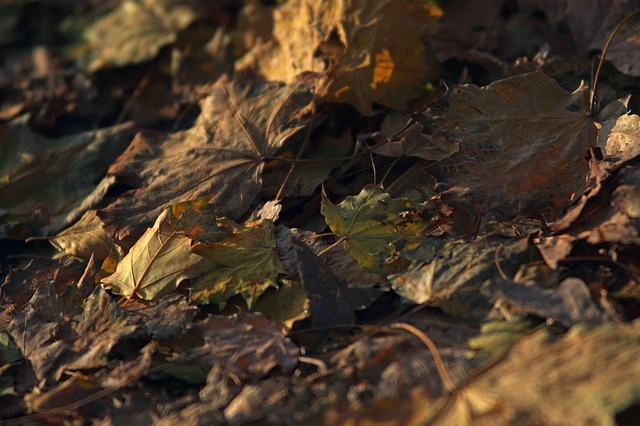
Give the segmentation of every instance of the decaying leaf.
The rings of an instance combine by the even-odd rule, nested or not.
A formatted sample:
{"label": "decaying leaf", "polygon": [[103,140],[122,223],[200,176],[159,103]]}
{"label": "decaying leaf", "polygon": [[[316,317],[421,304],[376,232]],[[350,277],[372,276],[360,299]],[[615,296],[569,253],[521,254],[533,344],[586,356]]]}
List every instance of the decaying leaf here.
{"label": "decaying leaf", "polygon": [[80,309],[80,301],[74,298],[74,294],[69,292],[58,296],[51,285],[44,284],[39,287],[27,308],[16,316],[9,327],[9,331],[25,359],[29,361],[37,378],[51,380],[54,376],[58,378],[64,371],[73,370],[93,369],[107,364],[110,350],[124,337],[131,334],[137,327],[130,323],[119,307],[105,291],[98,287],[86,301],[84,309]]}
{"label": "decaying leaf", "polygon": [[578,278],[570,277],[561,282],[556,289],[544,289],[534,283],[519,283],[509,282],[499,279],[488,280],[483,286],[481,292],[489,297],[500,301],[527,313],[539,316],[544,319],[551,319],[565,326],[570,327],[581,322],[602,322],[607,319],[606,314],[599,309],[593,300],[586,284]]}
{"label": "decaying leaf", "polygon": [[223,308],[228,300],[235,295],[241,295],[251,309],[260,296],[270,287],[277,287],[277,276],[285,272],[275,249],[276,243],[273,222],[266,220],[250,223],[244,226],[235,223],[225,218],[218,218],[215,223],[220,227],[230,230],[232,235],[218,242],[196,242],[191,248],[192,252],[207,259],[212,266],[210,271],[194,280],[190,288],[190,300],[200,304],[216,304]]}
{"label": "decaying leaf", "polygon": [[154,300],[176,289],[182,280],[199,275],[210,268],[206,260],[190,252],[191,239],[176,232],[169,222],[177,218],[173,216],[171,208],[167,208],[157,219],[153,227],[147,230],[131,248],[128,254],[119,262],[115,273],[102,280],[102,285],[129,299],[135,296],[147,300]]}
{"label": "decaying leaf", "polygon": [[87,28],[84,35],[88,42],[90,51],[88,69],[93,72],[103,68],[126,66],[149,60],[155,57],[163,46],[173,43],[176,39],[178,32],[191,24],[197,16],[195,12],[188,4],[175,0],[126,0],[110,12],[102,17]]}
{"label": "decaying leaf", "polygon": [[360,264],[364,269],[372,272],[381,273],[385,272],[385,262],[394,252],[417,248],[425,240],[421,233],[428,227],[429,211],[423,206],[418,205],[407,199],[393,199],[377,186],[368,185],[356,196],[350,196],[340,203],[333,205],[324,192],[321,211],[332,231],[339,237],[344,239],[344,245],[347,250]]}
{"label": "decaying leaf", "polygon": [[218,215],[235,219],[248,209],[261,189],[264,163],[277,155],[290,138],[304,128],[305,120],[292,115],[311,102],[311,93],[301,87],[287,86],[276,83],[249,85],[219,81],[202,104],[202,113],[193,129],[159,137],[139,134],[129,148],[110,169],[111,173],[137,188],[122,195],[117,201],[98,213],[109,233],[121,238],[133,234],[139,234],[142,228],[156,218],[164,208],[172,204],[197,198],[209,194],[218,194],[211,202],[217,206]]}
{"label": "decaying leaf", "polygon": [[515,217],[522,208],[541,212],[548,220],[557,218],[573,193],[581,188],[588,165],[584,159],[588,145],[595,145],[596,127],[589,117],[588,91],[584,84],[571,95],[540,71],[494,82],[483,88],[465,85],[451,89],[445,100],[427,113],[427,121],[433,120],[433,128],[459,144],[461,151],[429,168],[439,183],[436,188],[441,194],[444,201],[456,208],[479,215],[493,215],[501,219]]}
{"label": "decaying leaf", "polygon": [[438,401],[416,400],[416,416],[408,424],[446,424],[467,425],[485,421],[493,425],[522,424],[564,424],[569,419],[577,424],[588,423],[614,425],[614,415],[640,400],[640,366],[635,360],[640,354],[640,321],[629,324],[606,324],[595,327],[577,326],[562,338],[554,338],[544,329],[524,338],[511,349],[505,359],[486,371],[480,366],[477,374],[452,396],[447,396]]}
{"label": "decaying leaf", "polygon": [[298,349],[289,338],[282,335],[279,324],[258,313],[245,313],[241,312],[231,316],[210,316],[204,320],[194,324],[194,329],[200,336],[204,337],[206,353],[198,362],[205,365],[211,366],[215,364],[223,363],[227,371],[231,371],[242,378],[256,378],[263,377],[277,367],[284,373],[291,372],[297,363]]}
{"label": "decaying leaf", "polygon": [[328,2],[309,2],[302,0],[293,0],[277,8],[274,13],[274,41],[259,45],[251,61],[246,61],[258,69],[267,79],[290,81],[298,74],[304,71],[320,72],[325,70],[324,60],[329,61],[329,83],[322,97],[327,101],[349,103],[364,114],[373,114],[372,103],[376,102],[395,109],[406,110],[408,102],[425,94],[427,84],[438,78],[440,70],[428,45],[422,38],[442,12],[432,1],[419,2],[408,0],[332,0]]}
{"label": "decaying leaf", "polygon": [[90,210],[85,213],[77,223],[65,230],[50,238],[49,240],[54,247],[68,256],[76,257],[81,259],[88,260],[93,254],[96,260],[102,260],[108,257],[119,257],[121,253],[121,249],[106,233],[103,229],[102,222],[97,216],[95,210]]}
{"label": "decaying leaf", "polygon": [[465,318],[484,319],[491,308],[490,300],[479,291],[485,281],[499,274],[497,262],[502,269],[512,274],[513,269],[529,256],[531,251],[526,239],[510,241],[494,238],[470,242],[461,240],[439,241],[429,238],[430,245],[437,249],[428,257],[423,258],[404,271],[389,278],[393,289],[411,303],[428,303],[441,309],[456,318]]}
{"label": "decaying leaf", "polygon": [[372,151],[378,154],[394,157],[401,157],[405,156],[416,157],[429,161],[439,161],[448,157],[458,150],[458,143],[449,140],[440,134],[430,136],[422,133],[423,127],[422,125],[412,120],[408,115],[397,112],[391,111],[386,116],[382,123],[379,131],[372,135],[372,139],[377,147]]}
{"label": "decaying leaf", "polygon": [[23,116],[7,124],[0,125],[0,177],[0,193],[1,207],[7,211],[0,218],[0,238],[11,238],[11,229],[22,223],[27,229],[12,238],[23,238],[34,235],[45,235],[52,230],[56,231],[66,223],[66,217],[74,212],[92,192],[100,178],[106,173],[109,163],[124,151],[133,136],[133,125],[126,124],[90,132],[67,136],[56,140],[50,140],[31,131],[28,125],[28,116]]}

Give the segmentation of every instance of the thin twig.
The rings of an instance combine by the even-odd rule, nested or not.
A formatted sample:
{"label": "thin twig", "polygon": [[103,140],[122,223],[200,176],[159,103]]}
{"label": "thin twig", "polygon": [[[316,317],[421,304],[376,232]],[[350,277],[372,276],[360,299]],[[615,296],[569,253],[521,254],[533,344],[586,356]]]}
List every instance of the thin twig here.
{"label": "thin twig", "polygon": [[590,97],[590,112],[593,116],[595,100],[597,86],[599,77],[603,63],[609,48],[615,36],[623,25],[632,17],[640,13],[640,9],[637,9],[632,12],[626,15],[617,25],[611,33],[608,38],[604,46],[600,60],[594,77],[593,86],[591,90]]}
{"label": "thin twig", "polygon": [[409,332],[417,337],[426,345],[432,356],[438,373],[442,381],[446,391],[451,394],[457,389],[446,367],[434,342],[423,332],[413,325],[406,323],[393,323],[390,327],[402,329]]}

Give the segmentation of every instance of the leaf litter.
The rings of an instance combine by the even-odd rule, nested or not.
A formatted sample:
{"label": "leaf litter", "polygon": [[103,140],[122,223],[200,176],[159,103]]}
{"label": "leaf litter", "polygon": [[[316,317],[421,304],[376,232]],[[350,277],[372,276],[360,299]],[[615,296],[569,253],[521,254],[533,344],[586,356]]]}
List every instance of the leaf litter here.
{"label": "leaf litter", "polygon": [[[194,2],[129,0],[85,7],[0,5],[0,49],[7,61],[0,71],[0,114],[0,424],[54,423],[257,424],[632,424],[640,404],[638,357],[640,206],[638,92],[634,4],[616,0],[585,8],[578,0],[559,4],[533,0],[513,2],[351,1],[224,2],[214,5]],[[625,16],[602,67],[597,92],[585,82],[608,37]],[[33,24],[44,13],[52,26]],[[50,41],[36,47],[33,33]]]}

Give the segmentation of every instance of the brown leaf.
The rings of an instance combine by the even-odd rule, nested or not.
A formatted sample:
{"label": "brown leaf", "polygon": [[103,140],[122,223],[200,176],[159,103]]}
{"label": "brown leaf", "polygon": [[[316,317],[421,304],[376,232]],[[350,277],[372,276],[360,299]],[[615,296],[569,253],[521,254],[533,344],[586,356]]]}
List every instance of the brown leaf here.
{"label": "brown leaf", "polygon": [[121,257],[122,251],[120,248],[105,232],[102,226],[102,222],[97,216],[95,210],[90,210],[85,213],[80,220],[69,228],[54,236],[49,239],[52,245],[61,252],[69,256],[76,257],[87,261],[93,254],[97,260],[101,261],[109,257]]}
{"label": "brown leaf", "polygon": [[177,32],[185,28],[195,20],[197,16],[193,9],[188,5],[174,0],[128,0],[123,2],[117,7],[86,28],[85,35],[90,47],[90,55],[88,69],[92,72],[105,68],[117,66],[121,67],[149,60],[156,56],[162,47],[175,41],[177,37]]}
{"label": "brown leaf", "polygon": [[332,63],[328,87],[322,94],[325,101],[349,103],[362,113],[368,115],[373,114],[372,103],[376,102],[395,109],[404,110],[408,108],[407,102],[426,94],[425,86],[439,77],[439,66],[429,47],[421,37],[442,13],[434,2],[417,2],[406,0],[332,0],[328,2],[308,2],[301,0],[293,0],[277,8],[274,13],[274,40],[260,45],[244,61],[245,66],[251,64],[270,80],[292,81],[295,76],[304,71],[321,72],[325,70],[325,60]]}
{"label": "brown leaf", "polygon": [[471,85],[465,85],[451,89],[446,99],[428,111],[427,116],[433,123],[433,127],[453,141],[459,141],[461,151],[429,168],[439,183],[435,190],[441,192],[444,201],[453,206],[478,215],[493,215],[502,219],[515,217],[521,209],[531,209],[540,212],[548,219],[555,219],[567,204],[570,196],[582,186],[587,167],[584,158],[588,144],[595,144],[595,126],[589,118],[588,91],[583,85],[572,94],[567,93],[557,83],[539,71],[495,82],[483,88]]}
{"label": "brown leaf", "polygon": [[493,367],[494,359],[487,362],[487,367],[480,366],[474,378],[474,372],[466,385],[454,394],[433,402],[423,399],[415,401],[416,414],[410,424],[453,424],[460,425],[481,423],[494,425],[523,424],[563,424],[569,419],[577,424],[593,423],[602,424],[615,424],[614,415],[638,402],[640,369],[635,360],[640,354],[638,339],[640,331],[640,321],[629,324],[605,324],[594,327],[578,326],[561,338],[554,338],[544,329],[524,338],[512,348],[503,360]]}
{"label": "brown leaf", "polygon": [[640,77],[640,20],[635,20],[627,21],[620,29],[616,35],[611,45],[606,58],[620,71],[628,75],[635,77]]}
{"label": "brown leaf", "polygon": [[119,262],[115,273],[102,280],[103,286],[129,299],[135,296],[147,300],[154,300],[176,289],[182,280],[198,276],[211,268],[204,258],[190,252],[191,239],[176,232],[169,222],[174,219],[171,208],[167,208],[158,218],[152,228],[148,229],[132,247],[127,255]]}
{"label": "brown leaf", "polygon": [[130,235],[137,235],[169,205],[211,194],[218,194],[211,202],[216,206],[218,215],[237,218],[250,207],[261,188],[264,163],[268,158],[276,156],[290,138],[304,127],[304,121],[292,116],[311,101],[310,93],[299,87],[290,87],[275,83],[261,84],[255,86],[219,81],[202,104],[202,112],[195,126],[189,130],[159,137],[152,137],[143,133],[138,135],[127,152],[109,170],[137,189],[128,192],[98,214],[105,224],[107,232],[120,238]]}
{"label": "brown leaf", "polygon": [[580,322],[601,322],[608,318],[596,305],[592,299],[589,289],[584,282],[578,278],[570,277],[561,282],[557,289],[545,289],[535,283],[516,283],[495,279],[486,282],[481,289],[482,293],[494,300],[498,299],[527,313],[533,314],[545,319],[552,319],[568,328]]}
{"label": "brown leaf", "polygon": [[408,115],[399,112],[391,111],[385,117],[380,127],[380,131],[373,134],[372,137],[375,144],[379,145],[372,151],[378,154],[394,157],[401,157],[405,156],[421,158],[428,161],[439,161],[448,157],[458,150],[458,143],[448,140],[440,134],[430,136],[422,133],[423,125],[413,121]]}
{"label": "brown leaf", "polygon": [[228,372],[232,372],[242,379],[248,378],[255,379],[263,377],[277,367],[285,374],[290,373],[297,364],[298,349],[288,338],[282,335],[279,324],[258,313],[245,313],[241,311],[233,316],[210,316],[206,319],[193,325],[192,330],[205,339],[205,346],[194,350],[206,352],[198,359],[198,363],[210,367],[217,364],[223,365]]}
{"label": "brown leaf", "polygon": [[[7,210],[6,215],[0,215],[1,237],[8,238],[3,229],[9,224],[15,227],[15,222],[24,224],[30,227],[30,231],[22,237],[34,235],[46,235],[51,229],[55,232],[62,226],[69,225],[66,217],[73,214],[91,194],[100,178],[106,173],[108,166],[125,148],[130,143],[134,128],[130,123],[100,130],[67,136],[56,140],[51,140],[32,132],[27,125],[28,116],[24,116],[6,125],[0,125],[0,138],[3,142],[0,146],[0,198],[2,202],[2,208]],[[81,213],[91,208],[87,205]]]}

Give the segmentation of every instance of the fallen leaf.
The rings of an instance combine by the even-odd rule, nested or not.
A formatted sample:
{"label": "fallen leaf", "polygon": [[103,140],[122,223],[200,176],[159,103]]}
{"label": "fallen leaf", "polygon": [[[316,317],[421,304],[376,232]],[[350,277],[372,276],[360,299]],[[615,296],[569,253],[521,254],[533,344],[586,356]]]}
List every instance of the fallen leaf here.
{"label": "fallen leaf", "polygon": [[440,68],[428,45],[422,38],[422,34],[428,31],[442,12],[433,2],[374,0],[332,0],[328,2],[306,2],[302,0],[294,0],[280,6],[274,11],[274,41],[258,45],[259,53],[253,52],[254,57],[244,62],[254,65],[268,80],[292,81],[295,76],[304,71],[322,72],[326,69],[323,60],[330,61],[328,86],[322,94],[325,101],[349,103],[364,115],[372,115],[374,102],[402,111],[408,109],[408,102],[425,94],[427,85],[439,77]]}
{"label": "fallen leaf", "polygon": [[560,283],[556,289],[544,289],[535,283],[515,283],[497,279],[487,281],[481,288],[481,292],[493,300],[499,300],[527,313],[535,315],[545,319],[551,319],[568,328],[581,322],[602,322],[607,319],[607,315],[598,308],[592,298],[588,287],[580,278],[570,277]]}
{"label": "fallen leaf", "polygon": [[[133,135],[133,126],[129,124],[68,136],[53,141],[31,131],[28,125],[28,116],[23,116],[13,121],[0,126],[0,139],[4,140],[0,147],[0,198],[2,202],[2,208],[7,210],[6,214],[0,216],[0,227],[13,223],[22,223],[29,227],[29,231],[22,238],[34,235],[43,236],[51,230],[57,231],[61,226],[68,225],[66,217],[74,212],[93,191],[96,183],[106,173],[108,166],[128,145]],[[2,239],[11,236],[1,234]]]}
{"label": "fallen leaf", "polygon": [[[291,340],[281,333],[279,324],[258,313],[246,313],[241,311],[233,316],[210,316],[205,319],[194,324],[192,329],[205,340],[204,346],[194,349],[205,354],[197,359],[198,363],[209,368],[214,365],[220,365],[225,367],[225,371],[232,372],[242,379],[255,379],[264,377],[277,367],[282,373],[287,374],[293,371],[298,362],[298,350]],[[184,356],[188,356],[189,352],[185,351]]]}
{"label": "fallen leaf", "polygon": [[350,196],[340,203],[334,206],[323,191],[321,211],[328,225],[336,235],[344,240],[344,247],[360,264],[366,270],[377,273],[383,273],[385,269],[385,261],[395,252],[418,247],[425,239],[421,234],[428,226],[428,222],[423,218],[430,215],[426,207],[418,205],[407,199],[393,199],[378,187],[369,184],[356,196]]}
{"label": "fallen leaf", "polygon": [[344,280],[335,276],[323,261],[314,254],[312,250],[300,241],[294,241],[294,250],[300,278],[309,299],[309,312],[311,316],[312,327],[350,326],[355,323],[354,307],[351,300],[349,288]]}
{"label": "fallen leaf", "polygon": [[267,219],[243,225],[239,225],[225,218],[216,219],[217,226],[231,230],[232,236],[218,242],[197,242],[190,247],[192,252],[207,259],[212,266],[209,272],[193,280],[190,290],[190,300],[199,304],[216,304],[223,308],[229,299],[236,295],[241,295],[251,310],[261,294],[271,287],[277,287],[277,276],[285,272],[275,249],[276,243],[273,223]]}
{"label": "fallen leaf", "polygon": [[88,70],[92,72],[109,67],[120,67],[139,63],[152,59],[157,55],[161,48],[172,43],[176,40],[179,31],[190,25],[197,17],[195,11],[187,4],[173,0],[126,0],[109,12],[87,27],[84,34],[89,46]]}
{"label": "fallen leaf", "polygon": [[77,223],[49,239],[50,243],[59,251],[69,256],[87,260],[94,254],[96,260],[103,260],[110,256],[117,258],[121,257],[122,253],[121,249],[106,233],[103,229],[102,221],[97,217],[95,210],[90,210],[85,213]]}
{"label": "fallen leaf", "polygon": [[640,155],[640,116],[633,114],[628,114],[625,107],[624,114],[618,114],[612,117],[599,117],[602,127],[599,132],[597,142],[597,146],[601,148],[605,157],[605,161],[612,162],[618,164],[627,161]]}
{"label": "fallen leaf", "polygon": [[640,23],[637,19],[626,22],[620,29],[614,38],[610,47],[607,53],[606,59],[611,62],[614,67],[625,74],[635,77],[640,77]]}
{"label": "fallen leaf", "polygon": [[531,249],[526,239],[509,241],[501,238],[492,238],[471,242],[460,240],[439,241],[430,237],[429,242],[435,250],[430,257],[424,257],[402,272],[389,277],[393,290],[410,302],[418,304],[427,303],[432,306],[436,306],[455,318],[463,318],[480,320],[484,319],[491,309],[491,303],[488,297],[480,293],[480,289],[486,280],[499,275],[497,263],[509,274],[513,274],[514,266],[519,265],[530,256]]}
{"label": "fallen leaf", "polygon": [[[504,6],[504,1],[485,0],[469,2],[464,0],[451,0],[442,3],[443,11],[443,18],[438,22],[437,33],[428,35],[428,40],[440,62],[455,58],[462,60],[472,59],[468,56],[469,50],[477,50],[483,52],[493,50],[496,46],[502,19],[501,12]],[[545,8],[543,12],[548,12],[550,8]],[[559,0],[553,0],[552,3],[559,3]]]}
{"label": "fallen leaf", "polygon": [[395,111],[391,111],[385,117],[380,127],[380,131],[375,133],[371,136],[376,147],[373,152],[383,155],[393,157],[417,157],[429,161],[439,161],[448,157],[458,150],[458,143],[450,141],[440,134],[430,136],[422,133],[423,127],[420,123],[414,122],[408,115]]}
{"label": "fallen leaf", "polygon": [[40,285],[48,283],[53,285],[58,293],[62,293],[66,287],[79,280],[83,276],[84,265],[75,259],[56,259],[36,258],[29,261],[26,266],[12,269],[8,272],[0,289],[0,293],[3,300],[16,306],[21,307],[27,304]]}
{"label": "fallen leaf", "polygon": [[581,188],[588,167],[584,158],[588,145],[594,145],[596,135],[594,123],[589,119],[588,91],[584,84],[571,95],[540,71],[494,82],[482,89],[471,84],[450,89],[446,98],[427,112],[426,121],[432,120],[433,128],[452,140],[460,143],[460,152],[436,164],[429,169],[438,182],[437,191],[441,193],[443,200],[454,207],[482,216],[493,215],[500,219],[514,218],[522,208],[540,212],[548,219],[554,220],[567,205],[570,195]]}
{"label": "fallen leaf", "polygon": [[211,202],[216,206],[218,215],[235,219],[250,207],[261,189],[264,163],[277,155],[289,139],[304,128],[305,121],[294,114],[311,102],[311,94],[302,87],[291,87],[276,83],[249,85],[219,81],[203,101],[201,113],[193,129],[159,137],[138,134],[128,151],[110,167],[110,172],[137,189],[129,191],[108,207],[98,212],[108,233],[120,239],[128,235],[137,234],[167,206],[211,194],[218,194]]}
{"label": "fallen leaf", "polygon": [[206,260],[190,251],[191,239],[176,232],[170,222],[174,219],[171,208],[167,208],[157,219],[153,227],[147,230],[131,248],[128,254],[120,261],[114,274],[102,279],[102,285],[125,297],[129,300],[135,296],[147,300],[154,300],[176,289],[182,280],[200,275],[210,268]]}
{"label": "fallen leaf", "polygon": [[484,421],[494,425],[521,424],[565,424],[568,418],[576,424],[615,424],[615,415],[640,400],[640,366],[634,361],[640,354],[638,339],[640,332],[640,320],[629,324],[605,324],[597,326],[574,326],[563,338],[554,338],[544,329],[525,337],[511,349],[504,359],[492,366],[495,360],[487,360],[487,366],[480,366],[477,373],[471,372],[470,378],[465,385],[451,396],[446,396],[437,401],[417,400],[413,402],[417,414],[405,424],[454,424],[459,425],[476,424]]}

